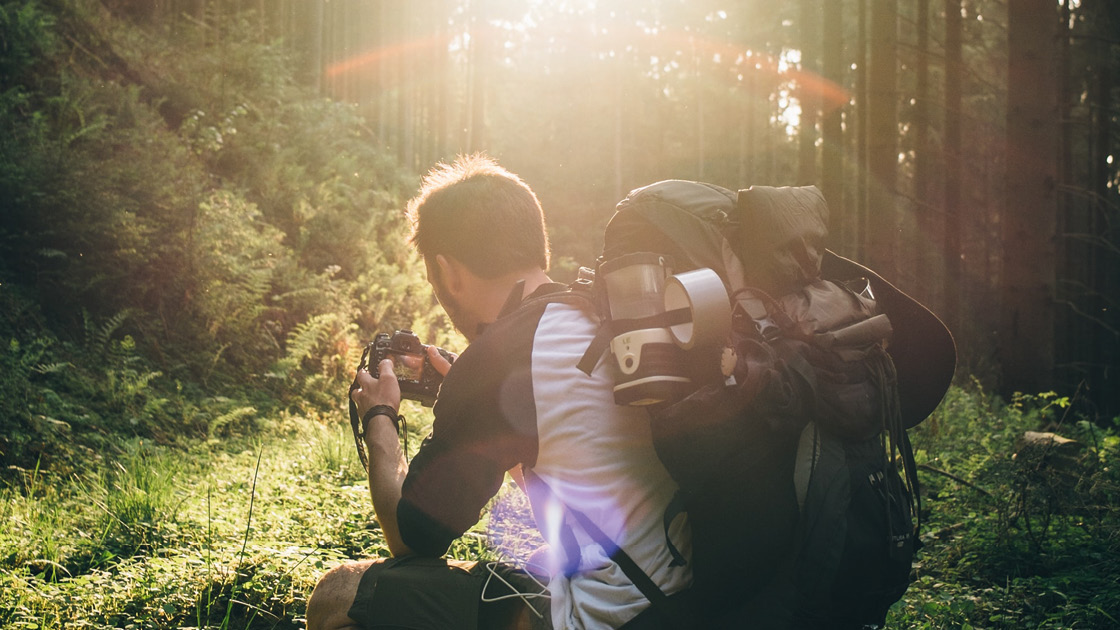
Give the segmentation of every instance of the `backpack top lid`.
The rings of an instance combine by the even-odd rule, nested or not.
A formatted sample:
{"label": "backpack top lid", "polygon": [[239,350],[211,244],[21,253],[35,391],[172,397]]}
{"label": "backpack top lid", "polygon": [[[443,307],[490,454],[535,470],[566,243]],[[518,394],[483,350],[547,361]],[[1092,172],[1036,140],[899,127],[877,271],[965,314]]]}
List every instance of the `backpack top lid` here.
{"label": "backpack top lid", "polygon": [[616,207],[616,212],[606,226],[601,262],[609,261],[634,252],[655,252],[668,255],[674,265],[672,272],[677,273],[702,268],[711,268],[723,279],[730,294],[745,286],[742,274],[743,265],[735,254],[728,236],[736,230],[736,193],[715,185],[683,180],[666,180],[633,190]]}
{"label": "backpack top lid", "polygon": [[824,243],[828,233],[828,208],[823,196],[815,186],[787,187],[752,186],[748,189],[740,190],[737,197],[739,228],[737,252],[741,258],[752,285],[776,296],[789,292],[820,276]]}
{"label": "backpack top lid", "polygon": [[746,286],[758,288],[774,295],[786,293],[818,277],[827,234],[828,208],[823,196],[815,186],[795,187],[754,186],[736,193],[716,185],[682,180],[665,180],[632,191],[619,204],[606,229],[602,259],[609,260],[637,251],[667,253],[678,265],[674,272],[706,267],[715,270],[726,283],[731,294]]}
{"label": "backpack top lid", "polygon": [[888,350],[896,365],[904,427],[909,428],[921,422],[937,407],[947,390],[955,371],[956,349],[952,334],[940,319],[920,303],[865,266],[824,249],[829,211],[826,202],[817,187],[776,187],[754,186],[736,193],[716,185],[683,180],[666,180],[633,190],[618,205],[605,230],[602,262],[640,251],[668,254],[675,264],[674,273],[707,267],[717,272],[732,296],[745,287],[759,288],[777,297],[817,278],[840,281],[867,278],[883,312],[889,316],[894,331]]}

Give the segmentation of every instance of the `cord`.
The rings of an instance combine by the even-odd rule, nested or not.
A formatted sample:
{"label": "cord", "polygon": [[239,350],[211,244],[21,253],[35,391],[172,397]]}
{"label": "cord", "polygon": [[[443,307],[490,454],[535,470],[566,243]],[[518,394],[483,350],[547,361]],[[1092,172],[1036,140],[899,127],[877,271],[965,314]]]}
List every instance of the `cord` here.
{"label": "cord", "polygon": [[[519,590],[494,569],[500,564],[492,561],[487,563],[485,567],[489,573],[482,589],[481,602],[497,602],[519,597],[529,610],[539,618],[543,619],[543,615],[533,606],[529,600],[539,598],[550,599],[546,584],[542,583],[531,571],[525,571],[527,576],[542,589],[537,593],[524,593]],[[495,578],[512,591],[511,593],[488,598],[485,594],[491,582]]]}

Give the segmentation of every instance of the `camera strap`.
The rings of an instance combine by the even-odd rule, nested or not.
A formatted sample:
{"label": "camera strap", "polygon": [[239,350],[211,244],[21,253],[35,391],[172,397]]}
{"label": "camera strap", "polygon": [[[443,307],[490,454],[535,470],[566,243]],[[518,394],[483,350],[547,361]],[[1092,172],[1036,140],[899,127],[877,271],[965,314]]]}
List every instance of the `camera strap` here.
{"label": "camera strap", "polygon": [[[407,432],[407,420],[389,405],[376,405],[370,408],[363,416],[359,418],[357,406],[352,397],[354,391],[360,388],[356,376],[349,389],[347,397],[350,421],[358,455],[364,469],[368,471],[368,458],[364,442],[367,423],[377,415],[386,415],[393,423],[395,429],[402,440],[405,458],[408,459]],[[367,346],[362,355],[357,371],[368,369],[369,347]]]}
{"label": "camera strap", "polygon": [[[362,463],[363,469],[368,470],[368,459],[364,443],[364,432],[361,419],[358,414],[357,406],[352,397],[354,391],[360,388],[356,376],[349,389],[347,396],[349,408],[349,415],[354,439],[360,462]],[[369,353],[368,345],[362,355],[357,371],[359,372],[366,367]]]}

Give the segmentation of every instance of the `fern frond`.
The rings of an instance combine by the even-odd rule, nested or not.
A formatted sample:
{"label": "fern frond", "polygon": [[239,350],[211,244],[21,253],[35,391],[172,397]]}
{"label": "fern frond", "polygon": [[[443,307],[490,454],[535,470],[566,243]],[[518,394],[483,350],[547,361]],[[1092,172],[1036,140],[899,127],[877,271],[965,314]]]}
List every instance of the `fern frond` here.
{"label": "fern frond", "polygon": [[74,366],[68,362],[56,362],[54,363],[45,364],[41,363],[36,365],[31,368],[33,372],[43,375],[57,373]]}
{"label": "fern frond", "polygon": [[87,349],[96,351],[106,348],[112,336],[132,314],[132,310],[126,308],[106,320],[99,327],[85,308],[82,310],[83,324]]}
{"label": "fern frond", "polygon": [[298,325],[288,333],[286,340],[286,358],[297,362],[301,360],[312,356],[318,346],[330,337],[334,316],[330,314],[319,314],[311,317]]}

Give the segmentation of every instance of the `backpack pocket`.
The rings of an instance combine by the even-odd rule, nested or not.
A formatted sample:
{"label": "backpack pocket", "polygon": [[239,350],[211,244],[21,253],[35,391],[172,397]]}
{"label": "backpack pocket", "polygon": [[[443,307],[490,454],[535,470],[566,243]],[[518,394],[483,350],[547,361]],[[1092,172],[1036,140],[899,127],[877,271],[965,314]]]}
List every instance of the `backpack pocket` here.
{"label": "backpack pocket", "polygon": [[846,445],[852,495],[846,515],[847,535],[838,570],[839,579],[833,586],[832,605],[840,617],[869,625],[883,625],[888,608],[903,596],[910,582],[912,560],[915,552],[909,493],[894,465],[887,461],[882,443],[877,437],[860,443]]}
{"label": "backpack pocket", "polygon": [[807,490],[800,528],[801,539],[795,574],[800,603],[796,608],[801,619],[797,627],[820,628],[881,626],[891,605],[903,596],[909,585],[912,559],[915,551],[909,494],[898,472],[888,460],[883,442],[877,437],[857,442],[843,441],[822,431],[815,431],[816,456]]}

